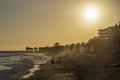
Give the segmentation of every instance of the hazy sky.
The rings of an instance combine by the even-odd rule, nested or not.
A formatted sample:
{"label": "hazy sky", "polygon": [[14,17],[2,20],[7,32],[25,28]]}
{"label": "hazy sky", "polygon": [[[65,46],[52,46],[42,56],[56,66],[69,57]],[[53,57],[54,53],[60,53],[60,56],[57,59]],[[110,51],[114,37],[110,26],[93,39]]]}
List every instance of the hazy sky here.
{"label": "hazy sky", "polygon": [[[27,46],[46,46],[50,46],[54,44],[55,42],[59,42],[61,44],[75,43],[85,41],[85,42],[96,35],[97,35],[97,30],[103,28],[113,25],[119,21],[120,17],[120,0],[0,0],[0,50],[18,50],[23,49]],[[96,8],[98,18],[93,20],[85,19],[85,15],[83,13],[87,7],[92,6]]]}

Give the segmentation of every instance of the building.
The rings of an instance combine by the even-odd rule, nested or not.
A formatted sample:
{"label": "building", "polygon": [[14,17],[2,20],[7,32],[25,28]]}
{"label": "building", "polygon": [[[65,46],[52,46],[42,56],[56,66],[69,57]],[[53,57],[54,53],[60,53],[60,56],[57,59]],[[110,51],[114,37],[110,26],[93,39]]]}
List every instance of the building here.
{"label": "building", "polygon": [[106,47],[110,41],[111,43],[111,38],[113,38],[113,28],[115,27],[109,27],[105,29],[102,29],[98,30],[99,38],[101,41],[101,43],[102,41],[104,45],[105,43]]}
{"label": "building", "polygon": [[[115,48],[119,45],[120,45],[119,42],[120,44],[120,21],[119,24],[115,24],[115,25],[107,28],[98,30],[99,38],[101,42],[102,42],[104,46],[109,47],[109,49],[111,49],[114,53]],[[119,46],[119,47],[120,47],[120,46]]]}

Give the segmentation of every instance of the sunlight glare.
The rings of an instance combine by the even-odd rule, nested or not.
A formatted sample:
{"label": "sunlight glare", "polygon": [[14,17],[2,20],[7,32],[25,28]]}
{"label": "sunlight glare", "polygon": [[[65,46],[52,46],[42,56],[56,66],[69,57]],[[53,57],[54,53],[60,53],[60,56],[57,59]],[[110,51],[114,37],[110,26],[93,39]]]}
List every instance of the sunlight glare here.
{"label": "sunlight glare", "polygon": [[96,20],[98,16],[98,12],[97,9],[93,8],[95,7],[90,7],[86,9],[85,8],[85,12],[84,15],[87,20]]}

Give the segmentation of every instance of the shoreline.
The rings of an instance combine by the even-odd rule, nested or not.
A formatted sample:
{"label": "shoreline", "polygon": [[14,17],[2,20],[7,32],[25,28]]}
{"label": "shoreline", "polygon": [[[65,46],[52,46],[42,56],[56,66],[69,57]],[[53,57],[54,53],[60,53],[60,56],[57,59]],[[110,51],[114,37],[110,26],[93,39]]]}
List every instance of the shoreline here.
{"label": "shoreline", "polygon": [[30,80],[28,79],[32,77],[35,76],[35,74],[39,71],[41,71],[42,67],[41,69],[42,65],[45,65],[49,63],[50,59],[50,57],[44,62],[39,63],[41,64],[36,64],[31,68],[27,70],[29,72],[21,77],[23,78],[21,79],[26,80]]}
{"label": "shoreline", "polygon": [[33,73],[35,74],[31,76],[28,78],[22,80],[73,80],[77,79],[77,78],[72,70],[67,70],[64,65],[64,64],[58,62],[58,61],[53,64],[52,65],[50,61],[49,61],[44,64],[42,64],[38,67],[41,68]]}
{"label": "shoreline", "polygon": [[35,65],[31,68],[26,71],[29,71],[29,73],[22,76],[22,79],[26,79],[34,75],[34,72],[38,71],[39,69],[40,71],[40,64],[36,65]]}
{"label": "shoreline", "polygon": [[[14,80],[23,80],[24,78],[28,78],[33,75],[34,75],[34,72],[38,71],[40,69],[40,65],[46,63],[50,58],[50,56],[48,56],[42,53],[38,54],[28,53],[17,53],[19,54],[13,53],[1,53],[0,58],[1,56],[1,64],[0,66],[6,66],[2,68],[4,69],[1,69],[0,72],[1,76],[0,74],[0,80],[2,79],[3,80],[4,77],[6,79],[4,80],[9,80],[7,79]],[[5,77],[6,76],[8,77]]]}

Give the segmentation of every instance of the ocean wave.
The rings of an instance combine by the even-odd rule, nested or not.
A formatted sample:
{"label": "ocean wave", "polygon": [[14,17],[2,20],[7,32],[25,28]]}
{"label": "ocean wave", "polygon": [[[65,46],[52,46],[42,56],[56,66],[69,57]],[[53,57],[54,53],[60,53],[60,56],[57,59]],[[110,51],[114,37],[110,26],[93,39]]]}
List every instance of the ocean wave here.
{"label": "ocean wave", "polygon": [[[46,62],[49,57],[50,56],[43,55],[45,54],[35,53],[0,53],[0,80],[9,80],[7,79],[1,79],[5,76],[9,76],[7,77],[12,80],[13,79],[18,78],[18,80],[21,76],[26,74],[30,72],[29,69],[33,68],[35,65],[41,64],[45,62]],[[7,74],[6,72],[7,70]]]}

